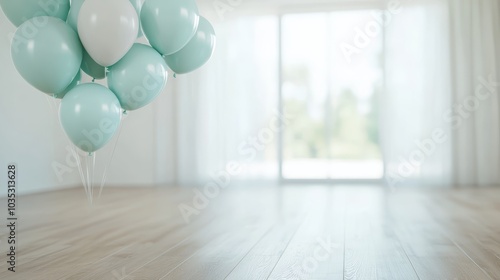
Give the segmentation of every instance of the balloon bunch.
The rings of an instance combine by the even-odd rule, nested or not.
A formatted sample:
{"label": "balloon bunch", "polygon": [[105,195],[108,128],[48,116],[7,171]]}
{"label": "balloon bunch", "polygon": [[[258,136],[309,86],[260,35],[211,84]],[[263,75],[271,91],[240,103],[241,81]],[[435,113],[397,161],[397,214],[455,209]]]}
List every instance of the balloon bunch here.
{"label": "balloon bunch", "polygon": [[[195,0],[140,0],[8,0],[0,0],[0,6],[11,22],[18,27],[12,41],[11,52],[14,65],[22,77],[35,88],[56,98],[62,99],[59,115],[63,128],[70,139],[77,147],[86,152],[92,153],[107,144],[118,129],[124,111],[136,110],[149,104],[160,94],[166,85],[168,76],[167,67],[177,74],[183,74],[196,70],[209,60],[215,48],[215,31],[207,20],[199,15]],[[94,83],[82,83],[82,70],[94,80],[107,78],[107,87]],[[137,38],[144,35],[152,46],[136,43]]]}

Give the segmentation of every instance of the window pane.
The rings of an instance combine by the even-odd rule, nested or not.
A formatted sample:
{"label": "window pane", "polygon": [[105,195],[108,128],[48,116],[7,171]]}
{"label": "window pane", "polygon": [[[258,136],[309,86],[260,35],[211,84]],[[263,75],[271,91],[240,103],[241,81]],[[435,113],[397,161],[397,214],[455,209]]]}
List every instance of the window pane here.
{"label": "window pane", "polygon": [[[301,14],[287,15],[283,17],[283,42],[282,46],[283,60],[283,101],[284,109],[295,118],[287,127],[284,137],[284,151],[283,172],[284,178],[319,179],[358,179],[381,178],[383,174],[383,165],[378,142],[377,99],[382,88],[383,69],[382,64],[382,43],[383,37],[380,30],[375,36],[367,36],[366,46],[360,47],[353,42],[358,29],[364,32],[366,24],[373,21],[373,10],[343,11],[331,13]],[[346,44],[357,49],[351,56],[347,56],[345,51]]]}

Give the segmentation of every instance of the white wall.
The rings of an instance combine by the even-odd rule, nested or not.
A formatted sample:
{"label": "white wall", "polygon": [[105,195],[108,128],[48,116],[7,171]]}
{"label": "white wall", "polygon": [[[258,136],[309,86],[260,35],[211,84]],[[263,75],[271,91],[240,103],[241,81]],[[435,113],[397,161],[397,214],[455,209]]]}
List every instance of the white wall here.
{"label": "white wall", "polygon": [[[58,107],[54,100],[30,86],[17,72],[10,57],[10,34],[15,33],[15,28],[0,10],[0,161],[0,174],[6,174],[7,163],[14,162],[18,164],[19,174],[18,193],[29,193],[81,185],[78,169],[74,168],[58,177],[53,167],[55,165],[69,166],[66,159],[69,152],[66,148],[70,143],[59,124],[57,113]],[[172,177],[173,163],[168,160],[168,154],[174,152],[167,149],[172,138],[171,132],[172,116],[170,111],[173,95],[172,80],[170,76],[169,85],[159,98],[149,106],[130,113],[123,122],[122,132],[110,168],[107,182],[107,186],[147,186],[168,183]],[[112,151],[113,142],[97,153],[96,182],[102,173]],[[7,180],[5,175],[0,175],[0,182]],[[1,190],[0,195],[6,195]]]}

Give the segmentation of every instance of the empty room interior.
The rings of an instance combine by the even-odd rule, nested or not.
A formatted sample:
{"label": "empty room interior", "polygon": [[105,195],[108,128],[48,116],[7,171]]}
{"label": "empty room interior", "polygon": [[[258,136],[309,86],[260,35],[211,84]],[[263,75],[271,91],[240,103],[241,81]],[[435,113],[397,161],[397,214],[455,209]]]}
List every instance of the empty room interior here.
{"label": "empty room interior", "polygon": [[92,280],[225,279],[336,279],[437,280],[500,279],[500,0],[0,0],[0,279],[43,280],[86,279]]}

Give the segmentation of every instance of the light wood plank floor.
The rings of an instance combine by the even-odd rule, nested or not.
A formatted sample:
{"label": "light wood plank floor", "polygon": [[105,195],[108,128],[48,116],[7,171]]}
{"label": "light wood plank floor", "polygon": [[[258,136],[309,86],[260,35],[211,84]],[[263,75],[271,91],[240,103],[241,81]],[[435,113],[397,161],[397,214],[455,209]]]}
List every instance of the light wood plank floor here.
{"label": "light wood plank floor", "polygon": [[[426,279],[432,280],[459,279],[500,279],[500,189],[485,189],[425,190],[409,189],[390,191],[377,187],[297,187],[238,189],[224,190],[186,224],[179,210],[179,204],[193,205],[193,190],[177,188],[137,189],[106,189],[102,198],[92,206],[88,205],[83,190],[77,189],[18,197],[17,273],[7,271],[6,225],[0,227],[0,279],[94,279],[116,280],[163,279]],[[0,209],[2,223],[6,223],[6,200],[2,199]]]}

